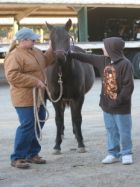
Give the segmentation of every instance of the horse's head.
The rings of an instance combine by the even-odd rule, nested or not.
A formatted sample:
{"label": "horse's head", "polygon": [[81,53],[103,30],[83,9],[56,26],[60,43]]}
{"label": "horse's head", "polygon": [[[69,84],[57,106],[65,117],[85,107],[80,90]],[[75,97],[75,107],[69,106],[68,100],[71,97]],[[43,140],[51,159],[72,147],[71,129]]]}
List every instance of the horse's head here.
{"label": "horse's head", "polygon": [[60,64],[62,63],[62,64],[66,62],[66,55],[70,48],[70,38],[69,31],[71,27],[72,23],[73,22],[69,19],[64,26],[53,26],[50,24],[49,24],[46,22],[48,28],[50,32],[50,37],[52,48],[54,52],[56,60],[56,62]]}

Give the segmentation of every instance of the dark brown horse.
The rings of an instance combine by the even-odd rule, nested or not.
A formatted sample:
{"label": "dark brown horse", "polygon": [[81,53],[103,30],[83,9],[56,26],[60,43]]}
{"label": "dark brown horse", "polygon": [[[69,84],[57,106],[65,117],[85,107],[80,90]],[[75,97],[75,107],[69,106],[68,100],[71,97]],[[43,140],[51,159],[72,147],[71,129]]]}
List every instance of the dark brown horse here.
{"label": "dark brown horse", "polygon": [[[52,48],[54,52],[55,56],[55,61],[52,65],[47,68],[47,73],[48,85],[51,97],[54,99],[57,99],[57,102],[52,102],[55,110],[55,118],[57,129],[56,139],[56,143],[54,147],[56,154],[61,152],[62,135],[64,134],[64,113],[66,105],[70,106],[71,112],[72,124],[73,128],[73,132],[78,142],[79,152],[85,152],[85,148],[82,135],[81,128],[82,118],[81,113],[83,102],[84,102],[85,94],[89,91],[93,84],[94,80],[94,70],[92,66],[88,64],[82,63],[70,58],[68,54],[70,50],[79,51],[83,52],[83,49],[80,48],[73,45],[72,47],[70,44],[70,36],[69,31],[71,27],[72,23],[70,19],[66,23],[64,27],[55,27],[47,23],[46,22],[47,26],[50,31],[50,37]],[[57,83],[59,78],[60,85]],[[62,77],[62,83],[61,85],[61,75]]]}

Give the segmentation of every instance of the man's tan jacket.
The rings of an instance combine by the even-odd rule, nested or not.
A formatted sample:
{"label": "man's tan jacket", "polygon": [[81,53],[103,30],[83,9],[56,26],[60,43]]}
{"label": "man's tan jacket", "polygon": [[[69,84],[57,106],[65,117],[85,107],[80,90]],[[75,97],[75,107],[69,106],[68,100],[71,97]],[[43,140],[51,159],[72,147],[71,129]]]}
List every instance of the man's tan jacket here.
{"label": "man's tan jacket", "polygon": [[42,51],[36,48],[32,49],[27,49],[15,48],[14,50],[9,53],[6,57],[4,61],[5,74],[8,81],[10,85],[11,97],[13,105],[17,107],[22,107],[33,106],[33,88],[37,86],[38,80],[45,81],[45,78],[43,74],[42,70],[44,71],[47,66],[48,65],[52,63],[54,58],[51,50],[49,50],[44,54],[43,55]]}

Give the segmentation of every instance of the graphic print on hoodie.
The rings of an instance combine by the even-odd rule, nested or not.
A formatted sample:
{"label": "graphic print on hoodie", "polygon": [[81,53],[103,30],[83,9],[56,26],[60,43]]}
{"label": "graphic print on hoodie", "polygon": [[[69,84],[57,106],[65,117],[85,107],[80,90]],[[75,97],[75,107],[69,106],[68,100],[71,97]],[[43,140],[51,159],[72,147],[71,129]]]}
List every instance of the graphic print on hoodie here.
{"label": "graphic print on hoodie", "polygon": [[104,70],[103,77],[103,84],[104,94],[110,98],[110,99],[115,100],[117,99],[117,94],[118,88],[116,78],[116,72],[114,67],[112,67],[114,66],[110,64],[106,66]]}

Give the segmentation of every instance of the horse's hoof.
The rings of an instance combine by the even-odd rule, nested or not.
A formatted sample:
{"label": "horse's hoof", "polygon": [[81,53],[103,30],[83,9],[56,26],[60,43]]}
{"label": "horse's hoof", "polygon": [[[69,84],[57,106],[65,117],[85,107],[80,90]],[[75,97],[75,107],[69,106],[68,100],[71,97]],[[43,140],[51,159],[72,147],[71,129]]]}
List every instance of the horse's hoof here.
{"label": "horse's hoof", "polygon": [[54,155],[58,155],[62,154],[61,151],[61,150],[54,149],[53,153]]}
{"label": "horse's hoof", "polygon": [[86,151],[85,147],[82,147],[78,148],[78,153],[85,153]]}

